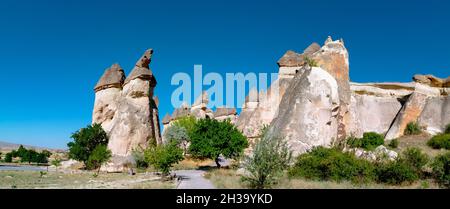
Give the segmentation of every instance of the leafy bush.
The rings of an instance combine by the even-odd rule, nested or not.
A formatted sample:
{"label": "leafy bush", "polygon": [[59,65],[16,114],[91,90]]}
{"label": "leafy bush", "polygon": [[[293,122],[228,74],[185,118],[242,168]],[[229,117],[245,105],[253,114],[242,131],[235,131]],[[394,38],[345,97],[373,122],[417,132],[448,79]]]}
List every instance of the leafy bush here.
{"label": "leafy bush", "polygon": [[390,161],[383,163],[380,164],[376,166],[377,179],[379,183],[380,182],[390,184],[396,184],[396,185],[404,183],[404,182],[411,183],[419,179],[419,176],[415,169],[410,165],[410,163],[405,160],[400,158],[401,159],[399,159],[395,161]]}
{"label": "leafy bush", "polygon": [[59,158],[55,158],[55,159],[51,161],[51,163],[54,167],[55,165],[56,171],[57,173],[58,171],[58,167],[61,166],[61,160]]}
{"label": "leafy bush", "polygon": [[448,188],[450,188],[450,152],[445,153],[447,154],[443,154],[436,157],[433,161],[431,165],[432,171],[433,176],[441,186]]}
{"label": "leafy bush", "polygon": [[245,136],[228,120],[224,121],[220,121],[213,119],[205,118],[207,119],[201,119],[196,122],[191,137],[191,143],[189,147],[189,153],[196,158],[207,158],[215,160],[216,164],[220,169],[219,156],[222,155],[227,158],[237,158],[242,155],[244,149],[248,146],[248,142]]}
{"label": "leafy bush", "polygon": [[394,139],[390,141],[388,145],[389,147],[394,149],[398,147],[399,141],[398,143],[398,139]]}
{"label": "leafy bush", "polygon": [[434,149],[450,149],[450,134],[439,134],[437,135],[432,137],[426,144]]}
{"label": "leafy bush", "polygon": [[151,146],[145,150],[144,154],[146,162],[150,165],[151,165],[162,173],[163,177],[167,176],[170,172],[170,168],[171,168],[173,164],[175,164],[179,162],[183,159],[183,151],[179,148],[175,142],[170,143],[157,146]]}
{"label": "leafy bush", "polygon": [[307,56],[304,56],[304,60],[307,64],[308,65],[311,67],[318,67],[318,62],[315,60]]}
{"label": "leafy bush", "polygon": [[98,173],[102,164],[107,161],[111,158],[111,151],[109,150],[108,149],[106,145],[99,144],[94,150],[93,150],[88,159],[86,165],[88,169],[98,169],[97,173]]}
{"label": "leafy bush", "polygon": [[450,134],[450,124],[447,124],[445,129],[444,132],[446,134]]}
{"label": "leafy bush", "polygon": [[284,170],[289,167],[292,157],[292,152],[290,151],[286,141],[279,137],[271,137],[267,136],[265,129],[263,129],[263,135],[261,139],[256,145],[251,156],[246,157],[244,164],[245,169],[249,172],[249,175],[243,176],[242,179],[243,182],[247,182],[251,188],[261,189],[265,188],[269,188],[273,185],[277,183],[279,177],[280,177],[284,174]]}
{"label": "leafy bush", "polygon": [[384,137],[381,135],[377,133],[373,132],[367,132],[365,133],[364,133],[362,138],[351,137],[347,139],[347,144],[351,147],[357,147],[362,148],[368,150],[372,150],[377,147],[384,144]]}
{"label": "leafy bush", "polygon": [[173,122],[173,125],[176,126],[185,128],[186,131],[189,136],[191,135],[195,125],[197,121],[195,117],[191,116],[185,116],[187,117],[183,117],[179,118]]}
{"label": "leafy bush", "polygon": [[10,152],[11,153],[7,153],[5,156],[4,162],[6,162],[11,163],[12,161],[12,153]]}
{"label": "leafy bush", "polygon": [[108,138],[106,133],[103,129],[100,124],[93,124],[79,130],[72,134],[71,138],[75,140],[67,144],[69,148],[69,158],[80,161],[84,162],[87,167],[87,162],[90,156],[93,152],[96,147],[100,145],[107,145],[108,141]]}
{"label": "leafy bush", "polygon": [[148,168],[148,164],[145,159],[144,151],[141,149],[134,149],[132,152],[132,156],[136,164],[136,167],[139,168],[143,169]]}
{"label": "leafy bush", "polygon": [[296,163],[289,171],[289,176],[294,177],[303,177],[307,179],[320,180],[327,180],[340,181],[347,180],[359,183],[364,182],[369,182],[375,179],[374,166],[368,161],[363,159],[359,159],[354,156],[353,153],[346,153],[334,148],[314,147],[310,152],[298,156]]}
{"label": "leafy bush", "polygon": [[421,130],[419,124],[416,122],[409,122],[406,127],[404,131],[404,134],[407,135],[416,135],[421,133]]}
{"label": "leafy bush", "polygon": [[423,167],[429,162],[429,159],[427,155],[423,153],[422,152],[419,148],[413,147],[411,147],[402,152],[402,156],[403,160],[413,168],[417,174],[421,175]]}
{"label": "leafy bush", "polygon": [[167,128],[167,129],[164,133],[164,137],[166,141],[165,143],[173,141],[184,150],[184,154],[187,154],[188,145],[190,140],[190,138],[186,129],[186,128],[183,127],[175,124],[171,126]]}

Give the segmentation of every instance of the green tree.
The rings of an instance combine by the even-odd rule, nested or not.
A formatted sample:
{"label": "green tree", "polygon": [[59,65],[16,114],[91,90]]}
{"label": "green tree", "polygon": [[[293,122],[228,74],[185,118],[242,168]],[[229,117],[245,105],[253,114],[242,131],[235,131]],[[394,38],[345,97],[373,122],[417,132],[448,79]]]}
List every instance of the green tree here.
{"label": "green tree", "polygon": [[278,182],[279,177],[280,177],[284,174],[284,170],[288,168],[292,158],[292,154],[287,143],[283,138],[279,137],[270,137],[267,135],[266,128],[263,128],[262,132],[263,132],[261,140],[257,143],[254,149],[252,154],[245,159],[244,164],[245,169],[247,170],[249,174],[242,177],[242,181],[248,182],[250,187],[253,188],[262,189],[270,187]]}
{"label": "green tree", "polygon": [[167,129],[164,133],[164,137],[167,141],[168,142],[174,141],[175,143],[183,149],[185,156],[187,153],[188,146],[190,139],[187,130],[183,127],[179,125],[175,124],[171,126],[167,128]]}
{"label": "green tree", "polygon": [[186,131],[189,136],[191,135],[194,129],[195,125],[197,121],[195,117],[191,116],[184,116],[186,117],[182,117],[174,121],[173,124],[175,126],[177,126],[185,128]]}
{"label": "green tree", "polygon": [[248,142],[246,138],[229,120],[223,121],[219,121],[207,118],[198,120],[195,125],[193,131],[191,138],[191,143],[189,147],[189,152],[193,157],[200,158],[207,158],[215,160],[217,167],[221,166],[219,162],[219,156],[222,155],[227,158],[236,158],[240,156],[245,148],[248,147]]}
{"label": "green tree", "polygon": [[0,161],[2,158],[2,152],[0,152]]}
{"label": "green tree", "polygon": [[10,163],[12,162],[12,153],[10,152],[6,154],[5,157],[4,161]]}
{"label": "green tree", "polygon": [[56,171],[57,173],[58,171],[58,167],[61,166],[61,160],[60,159],[56,157],[55,159],[51,161],[51,163],[54,167],[55,165]]}
{"label": "green tree", "polygon": [[17,152],[14,153],[16,156],[13,157],[19,157],[23,158],[24,156],[28,154],[28,150],[27,149],[22,146],[24,145],[20,145],[17,151]]}
{"label": "green tree", "polygon": [[69,151],[69,158],[80,161],[84,162],[87,167],[87,162],[90,156],[94,150],[98,145],[107,145],[108,141],[108,138],[106,133],[103,129],[100,124],[93,124],[79,130],[72,134],[71,138],[75,141],[68,143]]}
{"label": "green tree", "polygon": [[149,165],[151,165],[156,169],[161,172],[164,177],[170,174],[170,169],[173,164],[180,162],[183,158],[183,151],[178,147],[176,143],[172,141],[166,144],[161,145],[157,146],[151,146],[144,151],[145,159]]}
{"label": "green tree", "polygon": [[88,159],[86,165],[88,169],[98,169],[97,171],[97,175],[99,172],[102,164],[106,162],[110,159],[112,155],[110,150],[107,147],[107,145],[104,145],[100,144],[93,150]]}

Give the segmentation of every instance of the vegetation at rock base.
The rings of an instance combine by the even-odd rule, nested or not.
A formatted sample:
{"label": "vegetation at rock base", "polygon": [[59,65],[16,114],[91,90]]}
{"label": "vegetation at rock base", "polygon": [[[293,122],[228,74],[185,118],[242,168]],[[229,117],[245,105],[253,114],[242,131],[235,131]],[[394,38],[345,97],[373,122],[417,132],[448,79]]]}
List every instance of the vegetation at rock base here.
{"label": "vegetation at rock base", "polygon": [[431,164],[432,172],[433,176],[442,187],[449,188],[450,190],[450,151],[446,153],[441,155],[436,156]]}
{"label": "vegetation at rock base", "polygon": [[[69,148],[69,158],[80,161],[84,162],[87,169],[97,168],[97,161],[103,159],[101,158],[107,156],[104,149],[108,142],[108,138],[106,133],[103,129],[100,124],[93,124],[79,130],[72,134],[71,138],[75,140],[67,144]],[[96,156],[90,157],[96,150]],[[101,145],[103,147],[96,148]],[[89,162],[89,157],[91,159]],[[100,155],[103,154],[104,156]],[[103,151],[103,153],[100,152]]]}
{"label": "vegetation at rock base", "polygon": [[416,135],[421,133],[421,130],[419,124],[416,122],[409,122],[406,127],[404,131],[404,134],[407,135]]}
{"label": "vegetation at rock base", "polygon": [[450,124],[447,124],[444,131],[445,134],[450,134]]}
{"label": "vegetation at rock base", "polygon": [[429,162],[429,157],[425,154],[419,148],[413,147],[409,147],[404,151],[402,152],[402,156],[401,156],[403,159],[408,164],[414,169],[416,173],[421,174],[425,165]]}
{"label": "vegetation at rock base", "polygon": [[398,147],[399,142],[398,139],[394,139],[390,141],[388,145],[389,147],[394,149]]}
{"label": "vegetation at rock base", "polygon": [[208,158],[216,161],[216,166],[220,168],[219,157],[221,155],[226,158],[237,158],[242,155],[244,149],[248,146],[248,142],[245,136],[228,120],[222,121],[207,118],[205,119],[201,119],[196,122],[191,135],[191,143],[189,147],[189,153],[196,158]]}
{"label": "vegetation at rock base", "polygon": [[364,133],[362,138],[357,138],[352,136],[348,138],[347,139],[347,144],[351,147],[355,147],[362,148],[368,150],[372,150],[379,146],[384,144],[384,137],[381,135],[377,133],[373,132],[367,132],[365,133]]}
{"label": "vegetation at rock base", "polygon": [[132,156],[135,162],[136,168],[140,169],[144,169],[148,168],[148,164],[145,159],[144,151],[141,147],[137,147],[139,148],[133,149],[132,154]]}
{"label": "vegetation at rock base", "polygon": [[334,148],[315,147],[309,152],[298,156],[294,166],[289,171],[289,177],[301,177],[313,180],[330,180],[339,182],[344,180],[355,182],[369,182],[375,179],[375,166],[367,160],[357,158],[351,153],[346,153]]}
{"label": "vegetation at rock base", "polygon": [[292,154],[286,141],[279,137],[270,137],[267,133],[267,127],[262,129],[261,140],[256,145],[251,155],[246,157],[244,163],[244,168],[250,174],[242,176],[242,181],[248,184],[250,188],[262,189],[269,188],[273,185],[277,184],[280,177],[284,175],[284,171],[289,167],[292,158]]}
{"label": "vegetation at rock base", "polygon": [[170,170],[173,165],[183,160],[183,151],[179,148],[175,142],[169,142],[171,143],[164,144],[157,146],[151,146],[144,151],[144,154],[146,162],[162,173],[163,177],[164,177],[170,174]]}
{"label": "vegetation at rock base", "polygon": [[86,167],[89,169],[98,169],[97,173],[99,173],[100,168],[102,164],[108,161],[111,157],[111,151],[109,150],[108,149],[106,145],[97,145],[90,155],[87,161]]}
{"label": "vegetation at rock base", "polygon": [[174,142],[183,149],[184,154],[186,155],[188,150],[188,146],[190,139],[188,132],[185,127],[182,126],[177,124],[173,124],[173,125],[167,128],[167,129],[164,133],[164,137],[169,143],[173,141]]}
{"label": "vegetation at rock base", "polygon": [[445,149],[449,150],[450,148],[450,134],[446,133],[442,133],[444,134],[439,134],[432,137],[426,144],[434,149]]}

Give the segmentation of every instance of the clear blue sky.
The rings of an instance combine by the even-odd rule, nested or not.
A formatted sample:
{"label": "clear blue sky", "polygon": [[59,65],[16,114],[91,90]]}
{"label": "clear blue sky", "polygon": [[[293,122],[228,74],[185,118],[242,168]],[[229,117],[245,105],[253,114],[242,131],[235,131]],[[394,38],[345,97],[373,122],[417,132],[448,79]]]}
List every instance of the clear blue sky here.
{"label": "clear blue sky", "polygon": [[281,0],[252,2],[239,0],[171,1],[19,1],[1,0],[0,7],[0,140],[18,143],[63,148],[70,139],[70,134],[79,128],[90,124],[94,98],[93,88],[105,69],[113,63],[118,61],[128,74],[135,62],[145,49],[152,47],[155,51],[151,67],[158,81],[156,92],[160,99],[160,117],[172,112],[169,96],[176,87],[170,85],[171,75],[177,72],[193,72],[193,64],[203,64],[203,72],[277,72],[276,61],[289,49],[301,51],[313,41],[322,44],[328,35],[338,38],[343,37],[350,54],[350,79],[357,82],[382,81],[410,81],[413,74],[428,73],[443,77],[450,76],[450,4],[445,0],[410,1],[323,1],[319,0],[299,1],[287,1]]}

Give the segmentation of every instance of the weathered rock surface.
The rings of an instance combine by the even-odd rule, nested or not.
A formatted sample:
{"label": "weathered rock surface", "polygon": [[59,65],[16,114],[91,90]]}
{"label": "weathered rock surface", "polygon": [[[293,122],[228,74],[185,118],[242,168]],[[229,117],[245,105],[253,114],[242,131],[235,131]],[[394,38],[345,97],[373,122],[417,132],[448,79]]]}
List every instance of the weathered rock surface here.
{"label": "weathered rock surface", "polygon": [[422,75],[418,74],[413,76],[413,80],[416,82],[431,86],[432,87],[450,87],[450,75],[448,78],[444,79],[436,77],[432,75]]}
{"label": "weathered rock surface", "polygon": [[338,85],[335,79],[326,71],[317,67],[313,67],[309,69],[305,67],[304,73],[296,75],[292,81],[281,101],[278,116],[272,122],[269,129],[270,136],[277,137],[283,137],[287,139],[288,143],[295,154],[303,153],[315,146],[323,145],[328,147],[337,136],[337,127],[338,125],[337,116],[339,105]]}
{"label": "weathered rock surface", "polygon": [[118,64],[114,64],[106,70],[94,89],[95,91],[95,99],[92,120],[93,123],[101,124],[104,130],[108,133],[111,129],[111,122],[118,108],[118,104],[121,94],[122,85],[125,79],[124,71]]}
{"label": "weathered rock surface", "polygon": [[137,62],[129,76],[125,80],[123,71],[118,65],[114,65],[108,70],[104,74],[96,86],[96,99],[94,107],[93,123],[100,123],[109,136],[108,148],[112,151],[113,158],[101,169],[110,172],[121,172],[124,167],[125,160],[130,157],[133,150],[139,147],[146,148],[152,139],[157,143],[162,143],[160,132],[157,103],[153,98],[154,87],[156,86],[156,80],[152,72],[149,67],[153,50],[149,48]]}
{"label": "weathered rock surface", "polygon": [[338,111],[338,135],[336,140],[340,141],[345,139],[349,131],[348,124],[350,121],[349,109],[351,92],[350,88],[349,79],[349,57],[347,49],[346,49],[342,40],[333,41],[329,36],[321,50],[315,53],[312,58],[317,61],[319,67],[325,70],[329,73],[337,80],[338,86],[340,105]]}
{"label": "weathered rock surface", "polygon": [[392,161],[398,158],[398,153],[392,150],[387,149],[384,145],[380,145],[373,151],[367,151],[361,148],[351,148],[343,151],[349,152],[353,152],[354,153],[356,157],[364,159],[371,161],[380,161],[387,160]]}
{"label": "weathered rock surface", "polygon": [[363,133],[368,132],[375,132],[384,134],[388,131],[392,123],[402,106],[401,102],[397,98],[393,97],[380,97],[371,95],[367,95],[353,94],[351,98],[351,102],[349,107],[350,111],[350,116],[349,129],[350,135],[357,137],[362,137]]}
{"label": "weathered rock surface", "polygon": [[[270,134],[281,135],[289,140],[294,153],[301,153],[314,146],[326,146],[344,139],[350,135],[361,137],[364,132],[375,132],[386,135],[387,140],[402,136],[407,123],[417,121],[431,133],[441,132],[446,124],[450,123],[448,96],[450,92],[447,79],[440,79],[430,75],[414,75],[414,82],[404,83],[389,82],[381,83],[354,83],[349,81],[349,56],[342,39],[335,41],[329,36],[322,47],[317,44],[312,44],[300,54],[290,50],[286,52],[278,62],[279,68],[279,77],[268,90],[274,92],[274,86],[278,86],[279,99],[275,99],[268,93],[260,92],[256,100],[247,99],[236,123],[237,127],[251,140],[259,137],[260,128],[266,124],[270,124]],[[318,68],[313,68],[313,75],[319,75],[323,77],[310,76],[311,72],[306,73],[304,69],[308,69],[306,57],[317,63]],[[338,98],[323,96],[335,91]],[[331,85],[330,76],[334,79],[337,85]],[[251,91],[249,95],[257,95],[256,91]],[[317,73],[325,70],[327,74]],[[323,86],[334,86],[329,88]]]}
{"label": "weathered rock surface", "polygon": [[444,132],[446,124],[450,124],[450,96],[445,96],[441,97],[432,97],[427,100],[422,112],[417,122],[422,126],[424,126],[426,132],[430,134],[435,134]]}
{"label": "weathered rock surface", "polygon": [[408,123],[412,122],[416,122],[418,118],[422,112],[425,105],[427,99],[427,95],[416,91],[410,95],[395,119],[390,129],[386,134],[385,139],[389,140],[397,138],[403,135],[405,129]]}

